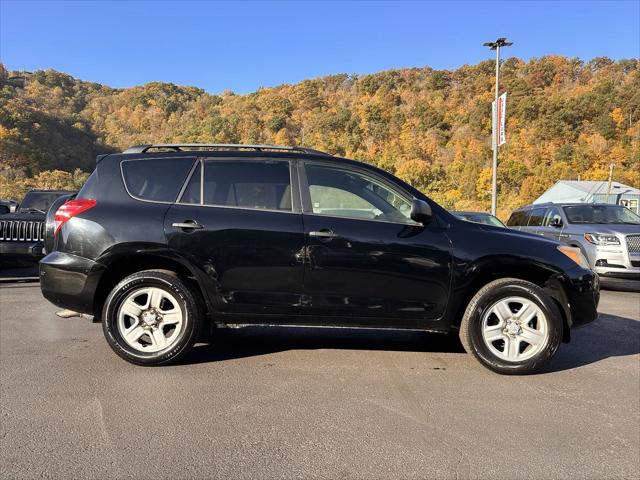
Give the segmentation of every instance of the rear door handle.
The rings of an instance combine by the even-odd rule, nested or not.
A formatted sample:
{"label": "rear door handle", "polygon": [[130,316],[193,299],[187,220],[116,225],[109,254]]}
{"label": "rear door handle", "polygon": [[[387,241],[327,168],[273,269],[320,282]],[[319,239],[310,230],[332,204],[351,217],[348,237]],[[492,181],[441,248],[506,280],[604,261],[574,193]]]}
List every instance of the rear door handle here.
{"label": "rear door handle", "polygon": [[184,222],[177,222],[172,224],[172,226],[176,228],[197,230],[205,228],[195,220],[188,220]]}
{"label": "rear door handle", "polygon": [[328,229],[321,229],[323,230],[309,232],[309,236],[312,237],[326,239],[330,239],[338,237],[332,230]]}

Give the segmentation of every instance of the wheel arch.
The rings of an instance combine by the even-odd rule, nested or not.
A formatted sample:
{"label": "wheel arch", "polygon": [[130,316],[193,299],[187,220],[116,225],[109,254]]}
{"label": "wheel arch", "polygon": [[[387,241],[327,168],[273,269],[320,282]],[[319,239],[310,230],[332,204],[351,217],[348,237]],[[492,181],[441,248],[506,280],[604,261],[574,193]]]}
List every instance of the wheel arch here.
{"label": "wheel arch", "polygon": [[208,315],[212,310],[210,299],[201,281],[201,274],[187,260],[166,250],[154,248],[152,251],[135,249],[128,251],[136,253],[124,253],[111,255],[100,260],[105,268],[96,286],[93,304],[94,315],[99,316],[105,301],[110,292],[120,280],[136,272],[147,270],[159,270],[175,273],[193,287],[193,291],[202,302],[205,311]]}
{"label": "wheel arch", "polygon": [[566,343],[570,341],[571,312],[566,294],[561,281],[562,271],[550,265],[528,259],[513,257],[493,257],[479,260],[470,265],[461,275],[464,280],[460,282],[461,287],[457,295],[459,300],[455,303],[456,307],[452,313],[452,327],[458,328],[468,304],[474,296],[484,285],[501,278],[512,278],[529,281],[541,287],[557,304],[562,315],[563,327],[563,335],[562,340]]}

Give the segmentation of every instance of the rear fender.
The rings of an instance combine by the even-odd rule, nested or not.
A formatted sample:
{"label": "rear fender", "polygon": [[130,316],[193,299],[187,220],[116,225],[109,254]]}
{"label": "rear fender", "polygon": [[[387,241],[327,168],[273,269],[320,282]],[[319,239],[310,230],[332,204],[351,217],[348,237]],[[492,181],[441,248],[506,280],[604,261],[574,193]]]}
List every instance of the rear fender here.
{"label": "rear fender", "polygon": [[94,310],[99,310],[109,292],[119,280],[137,271],[152,269],[162,269],[174,271],[192,283],[200,292],[208,312],[215,312],[222,298],[217,294],[217,284],[203,270],[175,251],[167,249],[166,245],[160,244],[139,242],[135,243],[118,244],[104,252],[96,261],[105,267],[96,290],[95,306]]}

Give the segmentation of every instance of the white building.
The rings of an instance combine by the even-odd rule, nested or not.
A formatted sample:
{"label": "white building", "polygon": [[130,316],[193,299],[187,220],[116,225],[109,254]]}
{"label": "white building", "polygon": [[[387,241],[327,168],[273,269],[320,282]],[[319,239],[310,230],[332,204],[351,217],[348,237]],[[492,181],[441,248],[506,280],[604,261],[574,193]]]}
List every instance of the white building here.
{"label": "white building", "polygon": [[559,180],[532,203],[607,203],[624,205],[636,213],[640,214],[640,189],[617,182],[612,182],[610,191],[607,195],[608,187],[608,181],[583,181]]}

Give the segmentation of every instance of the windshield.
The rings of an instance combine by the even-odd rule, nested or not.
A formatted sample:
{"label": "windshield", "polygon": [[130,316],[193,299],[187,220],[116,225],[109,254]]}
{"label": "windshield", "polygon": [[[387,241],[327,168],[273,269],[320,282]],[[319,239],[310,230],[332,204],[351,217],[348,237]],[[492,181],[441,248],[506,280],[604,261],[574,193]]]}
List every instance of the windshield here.
{"label": "windshield", "polygon": [[467,221],[484,224],[500,227],[506,227],[499,219],[492,215],[477,213],[479,214],[469,213],[460,214],[456,214],[456,216],[461,219]]}
{"label": "windshield", "polygon": [[20,205],[20,211],[23,212],[34,211],[46,213],[50,205],[59,197],[64,194],[58,192],[28,192]]}
{"label": "windshield", "polygon": [[569,222],[579,224],[627,224],[640,225],[640,216],[623,206],[611,205],[581,205],[577,206],[571,206],[563,207]]}

